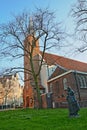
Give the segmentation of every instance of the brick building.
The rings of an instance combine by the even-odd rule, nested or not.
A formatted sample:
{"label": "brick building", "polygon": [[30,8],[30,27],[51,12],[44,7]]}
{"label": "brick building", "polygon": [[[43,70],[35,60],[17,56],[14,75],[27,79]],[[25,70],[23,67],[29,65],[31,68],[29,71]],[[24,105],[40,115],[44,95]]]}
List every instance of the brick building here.
{"label": "brick building", "polygon": [[[26,107],[33,108],[34,106],[34,96],[36,92],[35,91],[33,88],[34,88],[33,82],[34,81],[29,79],[32,79],[32,75],[28,73],[30,72],[27,70],[31,70],[30,66],[30,62],[29,57],[27,52],[25,50],[24,55],[25,53],[24,60],[24,69],[25,67],[24,72],[24,81],[25,79],[24,86],[23,95],[24,103],[24,107]],[[28,51],[28,52],[32,50],[31,49],[30,46],[27,45],[27,41],[31,42],[29,43],[32,44],[33,37],[31,36],[33,35],[29,35],[25,40],[24,44]],[[37,47],[35,47],[33,54],[33,59],[36,55],[36,51],[38,55],[39,53],[39,48]],[[36,65],[33,67],[37,70],[38,62],[34,64]],[[37,45],[39,44],[37,40],[36,46],[39,46]]]}
{"label": "brick building", "polygon": [[[42,67],[41,68],[41,69],[38,82],[39,82],[40,91],[42,99],[42,106],[43,108],[54,107],[63,107],[66,103],[66,90],[69,85],[75,92],[77,98],[81,103],[86,102],[87,102],[87,63],[84,63],[67,58],[53,54],[45,53]],[[32,108],[37,107],[38,101],[37,103],[36,91],[34,85],[34,83],[30,74],[28,74],[26,70],[28,70],[30,69],[29,58],[28,53],[27,55],[25,51],[24,62],[24,68],[26,68],[25,72],[24,73],[24,78],[25,80],[23,93],[24,107],[27,107]],[[33,56],[34,64],[34,68],[36,72],[38,69],[39,63],[42,56],[42,52],[40,50],[39,45],[39,41],[37,41],[35,46],[34,47]],[[25,40],[24,44],[27,49],[29,50],[31,49],[29,45],[29,48],[27,44],[28,41],[31,45],[33,42],[32,43],[33,39],[31,32],[33,31],[32,27],[30,33],[28,36]]]}
{"label": "brick building", "polygon": [[[32,59],[34,67],[35,73],[39,72],[38,71],[38,68],[40,60],[40,54],[39,56],[40,52],[39,46],[39,42],[37,39],[36,42],[35,41],[34,43],[35,39],[34,35],[32,35],[33,31],[33,27],[32,20],[30,20],[30,25],[32,25],[28,27],[30,27],[29,32],[29,34],[26,38],[24,42],[24,45],[26,49],[24,51],[24,82],[25,80],[24,85],[23,96],[24,106],[24,107],[35,108],[33,107],[38,107],[38,103],[37,96],[36,88],[35,86],[33,77],[30,71],[31,71],[30,60],[29,52],[30,53],[32,53]],[[42,86],[40,78],[40,74],[38,77],[38,83],[40,88],[40,92],[44,91],[45,88]],[[32,49],[32,43],[34,48],[35,49]],[[31,51],[33,50],[33,52]]]}
{"label": "brick building", "polygon": [[47,81],[48,85],[48,92],[52,93],[52,100],[54,107],[61,107],[61,106],[63,107],[66,103],[66,97],[67,91],[66,93],[67,86],[69,86],[73,89],[78,100],[82,106],[87,106],[87,63],[84,63],[70,59],[63,57],[52,54],[49,54],[45,53],[44,59],[46,59],[48,65],[53,66],[54,64],[54,68],[56,65],[56,69],[55,70],[51,75]]}

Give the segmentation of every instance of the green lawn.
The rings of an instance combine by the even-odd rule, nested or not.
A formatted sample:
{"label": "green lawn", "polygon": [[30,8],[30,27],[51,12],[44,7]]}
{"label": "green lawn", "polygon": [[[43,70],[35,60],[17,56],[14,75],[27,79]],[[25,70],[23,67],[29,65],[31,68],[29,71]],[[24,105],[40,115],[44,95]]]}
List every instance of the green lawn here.
{"label": "green lawn", "polygon": [[0,111],[0,130],[87,130],[87,108],[83,108],[85,109],[81,109],[79,113],[80,115],[80,117],[78,118],[69,118],[68,115],[68,109],[51,109],[35,110],[28,109],[22,110],[23,109],[19,110],[14,110],[4,111]]}

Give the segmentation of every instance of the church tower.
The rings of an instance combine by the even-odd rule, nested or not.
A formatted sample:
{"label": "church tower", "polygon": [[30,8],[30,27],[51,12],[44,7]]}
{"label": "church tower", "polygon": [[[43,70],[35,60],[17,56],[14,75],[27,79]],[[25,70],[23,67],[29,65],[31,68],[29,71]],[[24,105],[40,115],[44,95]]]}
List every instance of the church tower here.
{"label": "church tower", "polygon": [[[24,90],[23,95],[24,103],[24,107],[34,108],[34,94],[35,96],[34,88],[32,86],[32,81],[30,80],[32,76],[30,74],[28,70],[30,70],[31,66],[30,68],[30,59],[29,52],[30,54],[33,48],[32,58],[33,57],[38,56],[36,55],[40,53],[39,44],[39,40],[36,39],[35,34],[34,27],[34,23],[32,17],[30,17],[29,24],[28,33],[29,31],[29,33],[24,42],[24,48],[25,46],[24,55],[24,82],[25,80],[24,85]],[[37,66],[36,64],[35,66]]]}

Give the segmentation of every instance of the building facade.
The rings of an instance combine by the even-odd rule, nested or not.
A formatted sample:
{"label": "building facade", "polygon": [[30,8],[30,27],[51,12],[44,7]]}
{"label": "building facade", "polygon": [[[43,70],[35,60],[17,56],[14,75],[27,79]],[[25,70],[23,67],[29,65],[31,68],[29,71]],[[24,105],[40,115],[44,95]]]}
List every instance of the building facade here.
{"label": "building facade", "polygon": [[[43,108],[58,107],[65,107],[67,103],[66,102],[67,91],[67,87],[71,87],[75,92],[76,96],[78,100],[81,104],[82,106],[82,103],[86,104],[87,100],[87,63],[83,63],[79,61],[74,60],[60,56],[48,53],[45,53],[44,56],[43,62],[40,73],[38,77],[38,82],[40,90],[40,92],[42,100],[42,106]],[[29,54],[32,49],[31,46],[32,44],[36,44],[33,47],[34,47],[32,55],[32,58],[35,72],[37,72],[39,67],[42,56],[42,52],[40,50],[39,45],[39,41],[36,42],[36,43],[32,41],[35,40],[34,34],[33,36],[32,36],[31,32],[25,40],[24,44],[27,51],[25,52],[24,50],[24,81],[25,79],[24,86],[23,95],[24,107],[35,108],[38,106],[37,95],[37,94],[33,78],[32,79],[32,74],[29,73],[29,70],[31,70],[30,63],[30,58]],[[32,31],[33,33],[33,30]]]}
{"label": "building facade", "polygon": [[[41,92],[41,93],[43,108],[45,108],[49,107],[49,105],[46,104],[50,102],[52,103],[50,103],[50,107],[65,107],[66,105],[66,100],[67,92],[66,90],[69,85],[75,92],[77,98],[80,103],[85,102],[87,102],[87,63],[84,63],[74,60],[60,56],[52,54],[46,53],[45,53],[43,62],[45,63],[42,66],[41,71],[39,77],[39,85],[42,86],[44,91]],[[24,93],[24,102],[25,106],[23,107],[27,107],[34,108],[35,102],[36,102],[34,97],[36,92],[32,86],[34,84],[30,83],[30,80],[29,80],[25,82]],[[36,53],[36,56],[34,55],[38,60],[36,61],[40,61],[41,55],[42,57],[42,53],[40,50],[39,53]],[[35,62],[35,68],[37,71],[39,63],[39,62]],[[51,101],[50,101],[48,97],[48,100],[47,98],[50,93],[51,95]],[[26,78],[28,76],[25,76],[25,80]],[[26,64],[25,65],[26,67]],[[32,102],[34,103],[31,103]]]}
{"label": "building facade", "polygon": [[66,99],[67,93],[67,87],[71,87],[74,91],[77,99],[80,104],[80,106],[87,106],[87,63],[84,63],[70,59],[63,57],[55,55],[49,54],[47,54],[45,55],[48,60],[48,64],[49,62],[50,64],[54,61],[51,60],[51,63],[49,59],[53,59],[56,60],[56,64],[57,68],[56,69],[48,80],[47,83],[48,81],[48,91],[52,93],[52,100],[54,107],[66,107],[67,105]]}
{"label": "building facade", "polygon": [[6,105],[15,106],[13,107],[17,106],[21,106],[23,103],[23,88],[20,84],[19,79],[19,77],[17,73],[10,75],[5,75],[1,77],[0,78],[0,105]]}

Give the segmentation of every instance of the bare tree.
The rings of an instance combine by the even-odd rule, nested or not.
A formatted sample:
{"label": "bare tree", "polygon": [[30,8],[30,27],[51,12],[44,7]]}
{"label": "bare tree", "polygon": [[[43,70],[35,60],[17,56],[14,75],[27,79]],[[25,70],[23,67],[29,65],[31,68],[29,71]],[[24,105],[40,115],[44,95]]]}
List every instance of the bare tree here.
{"label": "bare tree", "polygon": [[82,44],[79,48],[78,46],[78,51],[82,52],[87,51],[87,0],[77,0],[77,3],[73,5],[75,6],[72,7],[72,16],[74,17],[76,24],[76,30],[75,31],[79,40],[83,43]]}
{"label": "bare tree", "polygon": [[2,104],[3,102],[6,106],[7,102],[7,101],[9,97],[13,92],[14,87],[13,89],[11,82],[11,81],[6,82],[8,81],[3,78],[2,81],[2,83],[0,83],[0,97],[2,100]]}
{"label": "bare tree", "polygon": [[[41,105],[40,90],[38,83],[38,79],[41,69],[41,67],[43,63],[44,54],[47,49],[57,46],[58,46],[62,38],[63,40],[63,33],[60,29],[60,23],[55,22],[55,16],[54,12],[51,12],[47,9],[44,10],[40,9],[36,9],[36,12],[32,13],[32,19],[30,16],[28,12],[24,12],[20,15],[16,16],[15,15],[13,21],[6,24],[1,25],[0,28],[0,49],[1,57],[6,57],[13,58],[13,60],[19,60],[19,57],[22,61],[24,56],[25,57],[27,58],[27,62],[29,62],[30,67],[20,66],[13,66],[9,69],[5,70],[8,72],[9,71],[11,72],[15,70],[15,71],[27,73],[27,74],[32,75],[26,80],[30,80],[33,79],[34,84],[36,88],[39,102],[39,104],[40,106]],[[38,69],[36,72],[34,62],[35,64],[36,60],[34,57],[35,48],[39,48],[38,47],[37,43],[39,39],[40,40],[40,44],[39,47],[41,48],[42,52],[42,56],[39,64]],[[30,36],[32,40],[29,40],[29,36]],[[29,24],[29,20],[30,18],[30,22]]]}

